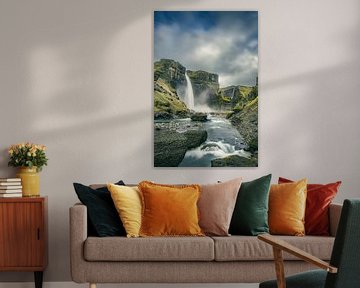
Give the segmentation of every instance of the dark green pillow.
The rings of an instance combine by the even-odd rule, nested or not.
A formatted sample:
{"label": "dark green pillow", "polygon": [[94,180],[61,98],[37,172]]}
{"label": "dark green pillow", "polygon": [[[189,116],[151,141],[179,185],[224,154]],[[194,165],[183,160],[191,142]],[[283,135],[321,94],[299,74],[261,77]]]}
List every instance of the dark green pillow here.
{"label": "dark green pillow", "polygon": [[249,182],[242,182],[237,198],[229,229],[229,233],[233,235],[251,235],[255,236],[262,233],[269,233],[268,220],[268,207],[269,191],[271,179],[271,174],[267,175]]}
{"label": "dark green pillow", "polygon": [[[87,208],[89,229],[88,234],[101,237],[112,236],[125,236],[126,233],[119,216],[115,207],[110,193],[106,187],[96,189],[92,189],[91,187],[83,185],[79,183],[73,183],[76,193],[79,199]],[[121,185],[125,185],[122,180],[114,184]]]}

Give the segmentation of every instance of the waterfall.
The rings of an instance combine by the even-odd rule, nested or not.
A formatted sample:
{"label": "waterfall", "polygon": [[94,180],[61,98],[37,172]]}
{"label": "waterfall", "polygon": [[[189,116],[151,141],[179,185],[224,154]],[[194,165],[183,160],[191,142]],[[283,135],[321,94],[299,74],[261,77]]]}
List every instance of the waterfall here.
{"label": "waterfall", "polygon": [[192,85],[191,81],[187,73],[185,73],[187,86],[186,89],[185,102],[187,106],[189,109],[194,110],[194,97]]}

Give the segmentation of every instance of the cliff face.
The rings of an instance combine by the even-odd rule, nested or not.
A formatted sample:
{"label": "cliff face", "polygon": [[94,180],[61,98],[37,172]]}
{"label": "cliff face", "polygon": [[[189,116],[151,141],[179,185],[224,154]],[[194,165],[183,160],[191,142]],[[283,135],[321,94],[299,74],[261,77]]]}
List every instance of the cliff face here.
{"label": "cliff face", "polygon": [[180,100],[175,90],[165,81],[160,77],[154,84],[154,110],[155,116],[154,114],[155,119],[170,119],[175,117],[173,116],[182,117],[187,117],[189,110],[183,101]]}
{"label": "cliff face", "polygon": [[154,119],[170,119],[176,117],[187,117],[189,110],[183,101],[182,102],[177,93],[177,87],[180,85],[185,85],[186,80],[185,75],[186,68],[177,62],[173,60],[167,59],[162,59],[154,63]]}
{"label": "cliff face", "polygon": [[214,73],[211,73],[204,71],[201,70],[195,71],[188,70],[187,72],[193,83],[193,85],[196,84],[204,84],[215,85],[215,87],[219,88],[218,77],[218,75]]}
{"label": "cliff face", "polygon": [[[237,129],[244,138],[244,139],[247,144],[247,150],[253,153],[257,152],[258,148],[258,91],[257,86],[253,87],[245,87],[248,88],[242,91],[247,93],[240,94],[240,100],[233,109],[233,111],[229,114],[228,118]],[[242,88],[244,86],[240,86],[240,93]]]}
{"label": "cliff face", "polygon": [[206,105],[214,109],[219,109],[219,88],[218,75],[216,74],[200,70],[198,71],[194,71],[188,70],[187,73],[192,83],[193,90],[194,94],[195,105]]}
{"label": "cliff face", "polygon": [[185,76],[186,68],[179,63],[179,62],[169,59],[162,59],[154,63],[154,79],[155,83],[159,78],[161,78],[168,83],[171,87],[172,88],[176,90],[176,89],[179,85],[186,85],[186,80]]}
{"label": "cliff face", "polygon": [[195,107],[199,105],[206,105],[214,110],[224,110],[231,111],[229,117],[232,122],[244,137],[251,151],[257,151],[257,99],[258,93],[257,86],[251,87],[239,85],[235,85],[219,88],[219,78],[218,74],[206,72],[201,70],[197,71],[186,70],[186,68],[178,62],[170,59],[162,59],[154,63],[154,114],[155,119],[170,119],[176,117],[189,117],[190,111],[186,105],[182,100],[187,86],[186,81],[186,72],[192,85],[194,96]]}
{"label": "cliff face", "polygon": [[245,105],[252,100],[257,97],[257,86],[253,87],[238,85],[236,86],[231,86],[220,88],[219,94],[223,102],[223,109],[237,110]]}
{"label": "cliff face", "polygon": [[162,59],[154,63],[154,104],[155,118],[171,118],[174,116],[185,116],[189,111],[183,101],[186,88],[186,72],[192,84],[195,106],[200,105],[206,105],[216,110],[221,108],[221,100],[219,97],[219,88],[218,75],[204,71],[194,71],[186,70],[186,68],[178,62],[171,59]]}

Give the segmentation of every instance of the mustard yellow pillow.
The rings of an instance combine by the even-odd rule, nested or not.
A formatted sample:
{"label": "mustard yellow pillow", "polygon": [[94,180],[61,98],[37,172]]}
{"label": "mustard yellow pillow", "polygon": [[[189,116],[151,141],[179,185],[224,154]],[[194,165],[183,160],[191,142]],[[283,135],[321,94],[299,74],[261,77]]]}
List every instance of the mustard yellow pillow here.
{"label": "mustard yellow pillow", "polygon": [[127,237],[139,237],[139,232],[141,225],[141,214],[142,208],[140,192],[138,188],[136,187],[121,186],[112,184],[108,184],[107,187],[110,192],[116,208],[124,227],[126,231]]}
{"label": "mustard yellow pillow", "polygon": [[140,232],[140,236],[185,236],[189,235],[202,236],[203,234],[198,223],[199,221],[197,203],[200,195],[200,185],[191,185],[177,186],[156,184],[148,181],[142,181],[138,186],[141,192],[142,202],[142,222]]}
{"label": "mustard yellow pillow", "polygon": [[297,182],[282,184],[275,184],[271,185],[269,197],[269,226],[271,234],[294,235],[299,236],[303,236],[305,233],[304,221],[306,204],[307,190],[307,179],[303,179]]}

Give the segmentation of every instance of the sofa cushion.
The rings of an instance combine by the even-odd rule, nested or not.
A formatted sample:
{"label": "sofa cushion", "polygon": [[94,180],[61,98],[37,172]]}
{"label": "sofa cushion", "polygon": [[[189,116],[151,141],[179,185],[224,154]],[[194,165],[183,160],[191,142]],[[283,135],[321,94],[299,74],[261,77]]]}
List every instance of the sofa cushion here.
{"label": "sofa cushion", "polygon": [[304,223],[306,203],[307,187],[307,179],[303,179],[293,183],[275,184],[271,185],[269,197],[269,208],[268,221],[270,234],[302,236],[305,234],[305,228]]}
{"label": "sofa cushion", "polygon": [[140,192],[138,187],[132,187],[116,185],[109,183],[107,187],[111,194],[114,203],[120,218],[126,231],[127,237],[139,237],[139,233],[141,224],[141,214],[142,208]]}
{"label": "sofa cushion", "polygon": [[[331,202],[336,195],[339,187],[342,181],[338,181],[334,183],[322,184],[307,184],[307,194],[305,216],[305,231],[306,235],[313,235],[326,236],[330,235],[329,214],[329,207]],[[279,177],[278,184],[294,182],[293,181],[285,178]]]}
{"label": "sofa cushion", "polygon": [[158,184],[147,181],[141,181],[138,186],[141,192],[142,204],[142,215],[140,232],[140,236],[144,237],[151,236],[191,236],[204,236],[199,225],[199,218],[197,204],[200,194],[200,186],[195,184],[191,185],[170,185]]}
{"label": "sofa cushion", "polygon": [[[257,239],[257,237],[251,236],[233,236],[229,237],[213,237],[215,244],[215,261],[236,261],[259,260],[273,260],[273,253],[272,246],[264,242]],[[286,236],[275,236],[321,259],[326,261],[330,259],[334,238],[335,237],[307,236],[302,237]],[[284,260],[299,260],[296,257],[287,253],[283,253]]]}
{"label": "sofa cushion", "polygon": [[[111,236],[122,236],[126,235],[125,230],[119,217],[110,194],[106,186],[95,185],[98,187],[90,186],[86,186],[79,183],[73,183],[75,191],[79,199],[87,208],[90,235],[94,235],[102,237]],[[120,185],[125,185],[123,181],[120,181],[115,184]]]}
{"label": "sofa cushion", "polygon": [[232,180],[221,183],[201,185],[201,192],[199,200],[197,204],[198,206],[200,215],[199,224],[201,228],[206,235],[229,236],[228,232],[231,220],[240,186],[242,182],[242,178],[237,178]]}
{"label": "sofa cushion", "polygon": [[238,194],[229,229],[229,233],[233,235],[257,235],[261,233],[269,233],[268,220],[268,207],[269,191],[272,174],[267,175],[249,182],[242,183]]}
{"label": "sofa cushion", "polygon": [[84,245],[84,258],[88,261],[214,261],[214,241],[209,237],[189,237],[162,237],[140,238],[110,237],[103,238],[93,237],[87,238]]}

